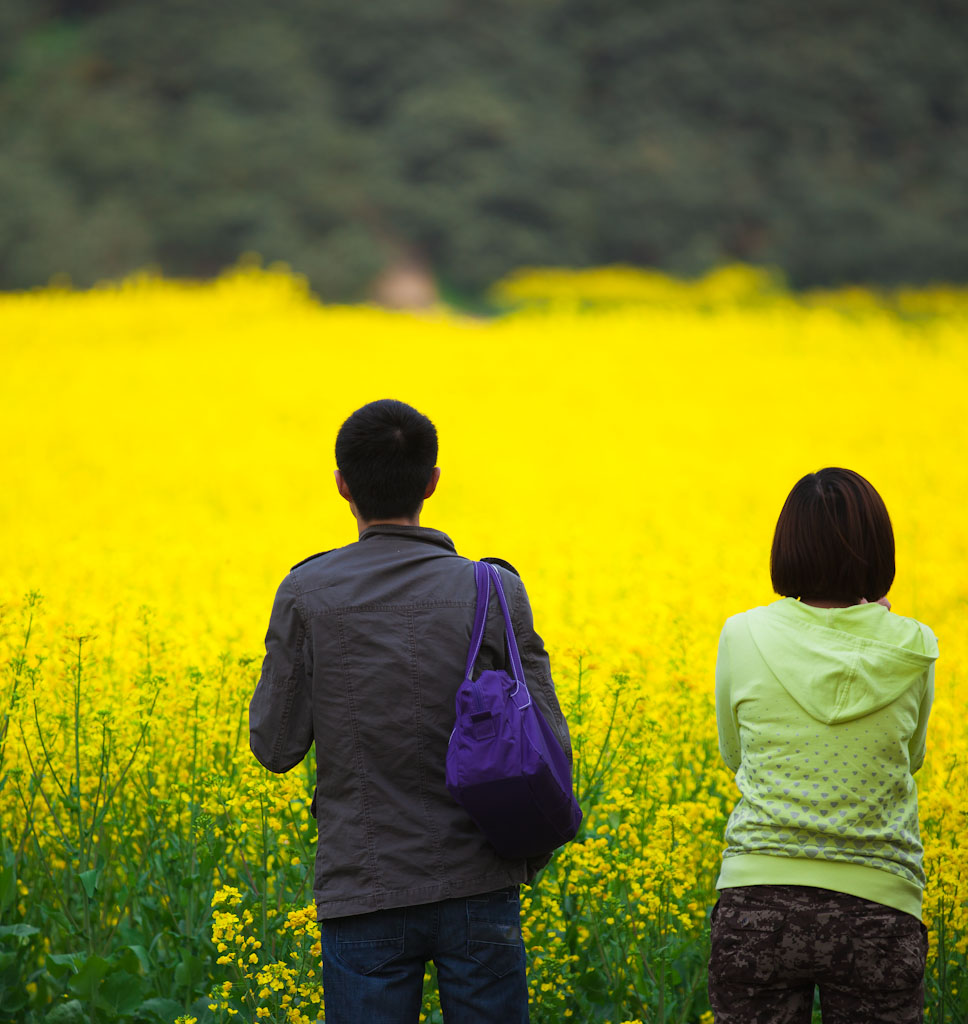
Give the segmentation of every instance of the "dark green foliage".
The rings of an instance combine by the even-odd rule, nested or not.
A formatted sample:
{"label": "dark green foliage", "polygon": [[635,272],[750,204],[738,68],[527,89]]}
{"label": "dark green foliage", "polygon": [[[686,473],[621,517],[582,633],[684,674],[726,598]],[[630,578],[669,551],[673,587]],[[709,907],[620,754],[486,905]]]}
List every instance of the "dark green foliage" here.
{"label": "dark green foliage", "polygon": [[30,288],[61,272],[81,286],[152,264],[174,275],[210,276],[248,251],[292,263],[327,300],[363,298],[380,269],[407,259],[427,264],[450,293],[471,295],[516,266],[634,263],[692,274],[728,259],[779,265],[795,285],[968,279],[968,12],[955,1],[787,4],[698,0],[414,0],[408,3],[307,0],[120,3],[116,0],[5,0],[0,7],[0,192],[0,288]]}

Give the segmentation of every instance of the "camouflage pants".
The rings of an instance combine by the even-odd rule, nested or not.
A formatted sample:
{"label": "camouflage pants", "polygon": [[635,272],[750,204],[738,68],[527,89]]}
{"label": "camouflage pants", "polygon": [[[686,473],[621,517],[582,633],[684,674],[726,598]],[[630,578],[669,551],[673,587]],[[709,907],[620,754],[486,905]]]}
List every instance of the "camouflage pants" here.
{"label": "camouflage pants", "polygon": [[914,1024],[923,1020],[924,973],[927,950],[927,931],[918,919],[906,913],[850,895],[807,886],[765,885],[723,889],[712,915],[712,948],[709,969],[709,994],[716,1024],[811,1024],[815,987],[819,987],[823,1024]]}

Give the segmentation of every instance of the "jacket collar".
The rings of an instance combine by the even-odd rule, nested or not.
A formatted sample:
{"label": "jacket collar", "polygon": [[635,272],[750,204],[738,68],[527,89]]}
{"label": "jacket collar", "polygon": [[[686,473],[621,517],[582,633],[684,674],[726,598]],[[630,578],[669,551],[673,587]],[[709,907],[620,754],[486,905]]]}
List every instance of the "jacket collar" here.
{"label": "jacket collar", "polygon": [[389,524],[377,524],[367,528],[359,537],[360,542],[379,536],[396,536],[431,544],[441,547],[456,553],[456,548],[453,542],[447,535],[440,531],[426,527]]}

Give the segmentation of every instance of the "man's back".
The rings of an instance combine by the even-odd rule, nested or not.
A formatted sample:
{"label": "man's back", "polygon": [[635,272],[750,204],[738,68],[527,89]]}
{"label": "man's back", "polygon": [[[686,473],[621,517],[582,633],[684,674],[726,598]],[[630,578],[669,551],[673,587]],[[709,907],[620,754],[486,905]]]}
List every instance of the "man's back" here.
{"label": "man's back", "polygon": [[[316,813],[319,839],[314,886],[320,917],[333,917],[475,894],[527,880],[528,864],[501,859],[444,786],[444,760],[454,721],[454,695],[462,678],[474,614],[476,592],[472,563],[458,555],[445,534],[417,526],[381,525],[368,528],[358,542],[310,559],[294,568],[280,588],[270,625],[263,676],[265,701],[253,700],[252,746],[260,760],[274,771],[285,771],[303,757],[315,738],[317,765]],[[565,747],[569,741],[551,681],[547,655],[534,630],[525,590],[516,575],[503,572],[529,688]],[[493,607],[476,671],[505,665],[503,623]],[[288,709],[286,724],[279,721],[279,708]]]}
{"label": "man's back", "polygon": [[[342,425],[336,439],[335,485],[357,521],[360,541],[300,562],[280,584],[272,611],[261,678],[249,707],[252,752],[271,771],[284,772],[298,765],[315,741],[318,780],[313,802],[319,833],[315,878],[327,1021],[333,1024],[414,1024],[419,1019],[425,964],[436,964],[441,1008],[447,1024],[527,1024],[526,958],[520,923],[519,883],[531,878],[539,864],[501,858],[445,787],[446,750],[456,717],[455,694],[463,678],[476,607],[474,569],[444,534],[420,526],[420,512],[440,480],[436,427],[405,402],[383,399],[357,409]],[[500,571],[530,695],[570,756],[568,734],[553,688],[548,657],[534,629],[528,597],[515,573],[507,567]],[[503,615],[492,604],[476,671],[506,667]]]}

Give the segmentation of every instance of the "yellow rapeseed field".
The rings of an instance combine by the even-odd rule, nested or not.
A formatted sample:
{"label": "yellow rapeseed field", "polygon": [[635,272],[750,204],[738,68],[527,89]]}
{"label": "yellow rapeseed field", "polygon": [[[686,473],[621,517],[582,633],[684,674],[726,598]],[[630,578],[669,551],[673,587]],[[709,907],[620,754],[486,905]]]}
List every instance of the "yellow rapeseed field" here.
{"label": "yellow rapeseed field", "polygon": [[[968,514],[968,295],[951,289],[877,295],[859,290],[792,297],[770,275],[730,267],[692,284],[627,270],[515,274],[494,292],[514,310],[489,319],[320,306],[288,271],[245,268],[205,286],[141,278],[83,293],[49,290],[0,298],[0,612],[0,1021],[316,1021],[321,995],[309,882],[315,829],[307,809],[313,766],[274,778],[249,755],[245,719],[275,586],[298,559],[355,540],[355,525],[333,484],[333,441],[340,422],[366,400],[397,396],[431,416],[440,431],[441,483],[422,520],[450,534],[463,554],[507,558],[524,577],[572,727],[586,827],[524,897],[534,1021],[709,1021],[704,969],[722,830],[736,792],[717,751],[711,687],[718,632],[727,615],[770,600],[768,550],[781,501],[801,474],[832,464],[864,473],[882,493],[895,523],[898,568],[893,609],[930,623],[942,643],[927,762],[920,779],[932,949],[928,980],[928,1020],[968,1020],[968,783]],[[428,986],[427,1020],[440,1019]]]}

